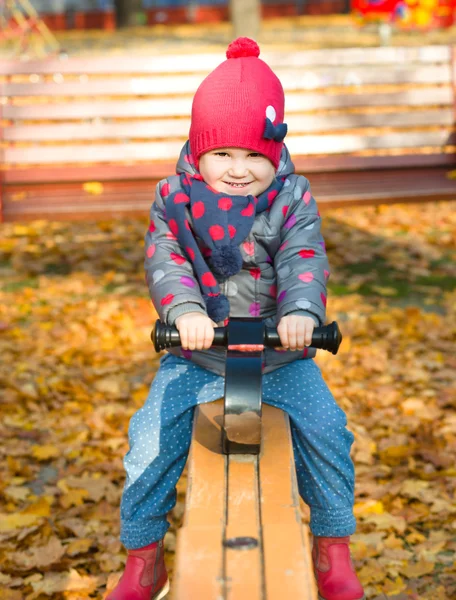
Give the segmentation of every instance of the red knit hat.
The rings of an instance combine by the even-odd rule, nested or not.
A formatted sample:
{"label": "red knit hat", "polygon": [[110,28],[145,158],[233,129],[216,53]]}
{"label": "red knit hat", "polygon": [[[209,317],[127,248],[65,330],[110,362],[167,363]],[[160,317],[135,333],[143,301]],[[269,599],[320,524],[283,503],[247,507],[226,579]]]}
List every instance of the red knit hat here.
{"label": "red knit hat", "polygon": [[284,91],[278,78],[266,63],[259,58],[260,50],[256,42],[248,38],[238,38],[230,44],[226,52],[227,60],[222,63],[204,79],[195,94],[192,106],[192,118],[189,137],[193,158],[197,167],[200,156],[211,150],[224,147],[235,147],[253,150],[266,156],[278,168],[287,126],[283,123],[284,115]]}

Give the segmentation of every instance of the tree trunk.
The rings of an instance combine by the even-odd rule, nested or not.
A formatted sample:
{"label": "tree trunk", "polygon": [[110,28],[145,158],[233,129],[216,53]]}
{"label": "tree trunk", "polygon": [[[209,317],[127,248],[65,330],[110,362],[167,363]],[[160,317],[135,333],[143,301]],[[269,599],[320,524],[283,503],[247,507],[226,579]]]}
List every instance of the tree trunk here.
{"label": "tree trunk", "polygon": [[141,10],[142,6],[141,0],[115,0],[116,20],[116,24],[118,28],[127,27],[135,24],[135,13]]}
{"label": "tree trunk", "polygon": [[248,37],[256,39],[260,31],[261,19],[261,0],[230,0],[230,13],[235,37]]}

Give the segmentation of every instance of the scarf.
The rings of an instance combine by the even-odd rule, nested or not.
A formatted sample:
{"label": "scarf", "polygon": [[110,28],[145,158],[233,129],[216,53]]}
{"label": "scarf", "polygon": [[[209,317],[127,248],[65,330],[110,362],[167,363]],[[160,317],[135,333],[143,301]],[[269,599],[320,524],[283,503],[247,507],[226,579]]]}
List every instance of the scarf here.
{"label": "scarf", "polygon": [[[166,220],[171,231],[178,241],[187,258],[191,263],[202,292],[208,315],[216,324],[229,316],[229,301],[220,291],[219,283],[227,278],[232,276],[241,270],[243,261],[239,246],[248,236],[252,228],[256,214],[260,213],[270,208],[283,186],[284,178],[275,178],[269,188],[257,197],[252,196],[230,195],[219,193],[204,182],[199,174],[193,176],[184,173],[180,176],[181,188],[167,197],[165,204]],[[204,246],[201,252],[194,235],[203,240]],[[192,217],[191,226],[185,213],[188,206]],[[188,276],[181,279],[183,285],[191,285]],[[176,262],[184,257],[175,257]]]}

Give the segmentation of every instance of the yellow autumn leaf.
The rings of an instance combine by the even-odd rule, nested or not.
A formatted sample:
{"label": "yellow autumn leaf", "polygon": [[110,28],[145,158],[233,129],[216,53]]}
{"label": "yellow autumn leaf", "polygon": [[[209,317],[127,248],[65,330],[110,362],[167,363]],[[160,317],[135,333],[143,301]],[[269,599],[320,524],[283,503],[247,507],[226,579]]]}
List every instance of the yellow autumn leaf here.
{"label": "yellow autumn leaf", "polygon": [[61,451],[53,445],[49,444],[47,445],[38,446],[36,445],[32,447],[32,452],[33,456],[39,460],[48,460],[49,458],[53,458],[57,457],[61,455]]}
{"label": "yellow autumn leaf", "polygon": [[435,562],[426,561],[425,559],[421,559],[416,563],[410,563],[403,567],[399,569],[406,577],[411,578],[418,578],[422,576],[433,572],[435,567]]}
{"label": "yellow autumn leaf", "polygon": [[97,181],[93,181],[91,182],[85,182],[83,185],[83,190],[88,193],[92,195],[100,195],[103,193],[104,187],[102,183]]}
{"label": "yellow autumn leaf", "polygon": [[368,500],[365,502],[355,503],[354,508],[354,513],[356,517],[369,514],[382,514],[384,511],[384,504],[380,501]]}
{"label": "yellow autumn leaf", "polygon": [[0,532],[7,532],[16,529],[30,526],[36,523],[39,518],[39,515],[27,514],[16,513],[10,514],[4,514],[0,514]]}
{"label": "yellow autumn leaf", "polygon": [[79,506],[83,504],[85,499],[89,497],[89,492],[84,489],[70,489],[67,494],[60,497],[59,500],[60,503],[63,508],[67,509],[71,506]]}
{"label": "yellow autumn leaf", "polygon": [[66,554],[69,556],[73,556],[85,553],[89,551],[90,547],[94,544],[93,540],[86,538],[78,539],[71,542],[66,548]]}

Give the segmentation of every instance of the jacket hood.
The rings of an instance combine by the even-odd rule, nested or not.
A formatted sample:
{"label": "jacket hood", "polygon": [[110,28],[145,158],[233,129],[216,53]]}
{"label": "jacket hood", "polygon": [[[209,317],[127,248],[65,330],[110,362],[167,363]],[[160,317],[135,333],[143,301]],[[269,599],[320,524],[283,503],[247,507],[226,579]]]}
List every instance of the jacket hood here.
{"label": "jacket hood", "polygon": [[[193,176],[199,172],[190,161],[191,153],[190,144],[188,140],[182,149],[177,163],[176,174],[187,173]],[[295,168],[288,150],[285,144],[283,145],[279,167],[276,172],[276,176],[287,176],[295,172]]]}

